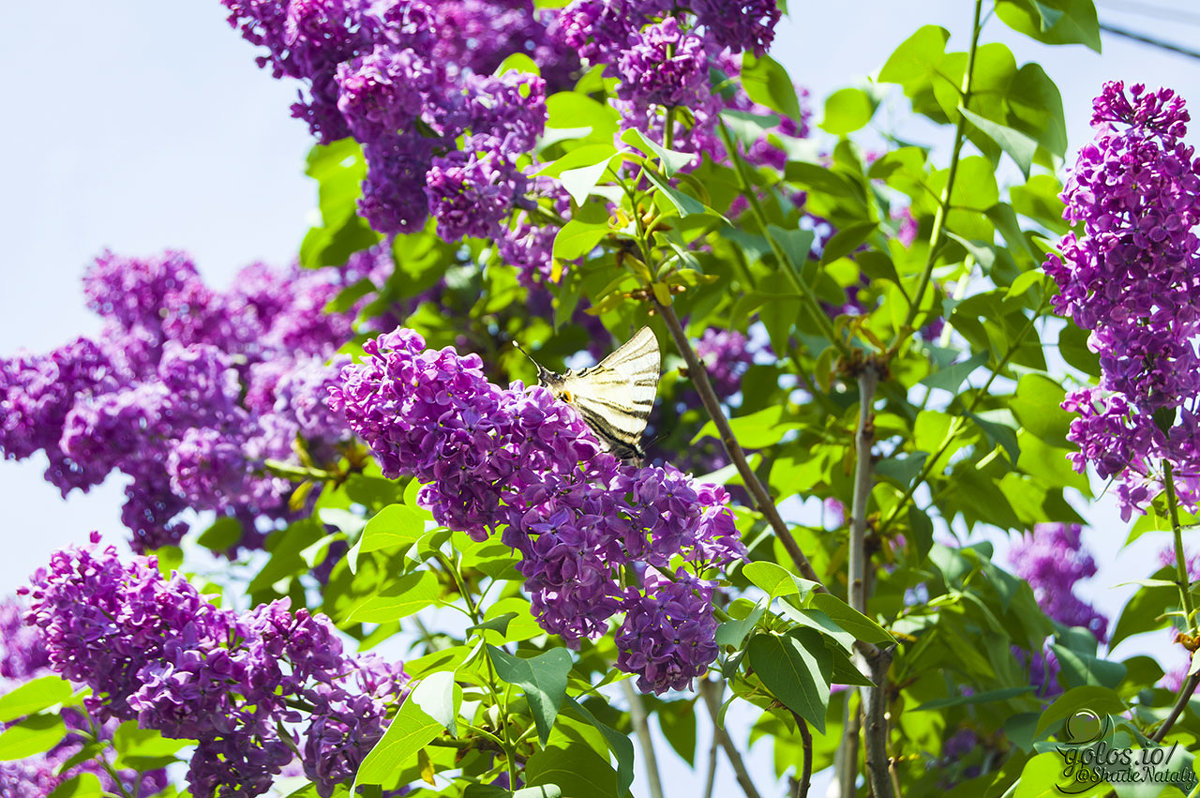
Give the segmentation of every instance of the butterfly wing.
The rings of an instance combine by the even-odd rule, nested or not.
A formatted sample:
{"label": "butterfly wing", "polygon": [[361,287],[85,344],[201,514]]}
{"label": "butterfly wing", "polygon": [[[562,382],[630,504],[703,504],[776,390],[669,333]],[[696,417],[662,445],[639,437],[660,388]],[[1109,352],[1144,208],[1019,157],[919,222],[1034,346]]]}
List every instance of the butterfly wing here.
{"label": "butterfly wing", "polygon": [[661,360],[657,339],[649,327],[643,327],[628,341],[595,366],[576,372],[569,372],[562,377],[562,390],[608,450],[622,459],[641,459],[644,455],[640,443],[655,401],[660,374]]}

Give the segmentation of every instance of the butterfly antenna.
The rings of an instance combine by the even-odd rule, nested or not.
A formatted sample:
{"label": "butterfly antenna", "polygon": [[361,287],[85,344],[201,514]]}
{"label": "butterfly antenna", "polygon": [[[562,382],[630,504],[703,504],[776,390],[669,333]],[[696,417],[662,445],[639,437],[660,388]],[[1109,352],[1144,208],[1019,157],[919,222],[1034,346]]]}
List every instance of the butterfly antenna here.
{"label": "butterfly antenna", "polygon": [[545,382],[545,377],[552,374],[539,363],[514,339],[513,344],[537,369],[539,382]]}

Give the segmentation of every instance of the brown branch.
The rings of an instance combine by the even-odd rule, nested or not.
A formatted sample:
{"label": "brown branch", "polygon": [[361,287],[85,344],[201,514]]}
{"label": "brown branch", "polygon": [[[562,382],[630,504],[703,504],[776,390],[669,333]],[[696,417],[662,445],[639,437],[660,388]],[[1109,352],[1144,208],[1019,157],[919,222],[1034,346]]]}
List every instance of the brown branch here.
{"label": "brown branch", "polygon": [[634,689],[630,679],[621,681],[622,689],[629,704],[633,729],[638,740],[645,763],[647,779],[651,798],[663,798],[663,791],[657,761],[644,704],[640,696]]}
{"label": "brown branch", "polygon": [[736,778],[747,798],[761,798],[751,779],[741,755],[726,731],[719,722],[720,700],[717,690],[721,688],[720,683],[711,682],[706,679],[701,679],[699,683],[699,691],[705,703],[713,722],[714,734],[725,752],[735,773]]}
{"label": "brown branch", "polygon": [[1195,674],[1187,679],[1182,686],[1180,693],[1172,710],[1162,725],[1150,738],[1153,742],[1161,743],[1167,734],[1184,711],[1187,705],[1200,683],[1200,674]]}
{"label": "brown branch", "polygon": [[[855,436],[856,458],[849,544],[849,604],[859,612],[867,615],[867,558],[865,547],[868,508],[872,485],[872,452],[874,440],[874,402],[882,367],[879,363],[869,361],[862,366],[857,378],[859,393],[859,418]],[[891,659],[891,652],[859,645],[856,660],[867,665],[874,686],[863,689],[865,712],[864,736],[867,774],[875,798],[890,798],[894,795],[888,767],[887,744],[888,738],[886,678]],[[853,746],[845,739],[847,750],[853,750]]]}
{"label": "brown branch", "polygon": [[769,494],[748,463],[744,452],[731,429],[709,380],[706,368],[696,355],[672,306],[657,304],[678,350],[685,361],[689,375],[706,410],[717,428],[721,442],[760,511],[765,517],[803,577],[818,584],[824,590],[823,584],[783,520]]}
{"label": "brown branch", "polygon": [[802,740],[803,754],[802,772],[793,798],[807,798],[811,785],[813,758],[813,740],[806,721],[794,713]]}

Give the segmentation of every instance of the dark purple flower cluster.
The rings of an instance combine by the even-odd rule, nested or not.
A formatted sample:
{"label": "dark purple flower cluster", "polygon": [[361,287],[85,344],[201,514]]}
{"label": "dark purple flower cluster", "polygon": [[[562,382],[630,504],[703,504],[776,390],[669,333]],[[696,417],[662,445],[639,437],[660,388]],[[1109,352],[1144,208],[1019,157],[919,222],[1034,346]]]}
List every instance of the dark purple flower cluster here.
{"label": "dark purple flower cluster", "polygon": [[[0,762],[0,794],[6,798],[46,798],[63,782],[79,774],[90,773],[98,778],[103,789],[113,793],[118,792],[110,771],[94,757],[64,768],[68,761],[79,754],[84,742],[76,732],[87,728],[86,718],[74,709],[67,709],[61,714],[65,724],[71,732],[48,752],[16,761]],[[38,631],[23,622],[24,608],[16,599],[0,599],[0,696],[28,682],[51,674],[49,655]],[[121,781],[121,792],[142,798],[159,793],[167,786],[166,772],[161,769],[140,773],[133,770],[123,769],[115,772]],[[99,738],[110,739],[115,724],[99,726]],[[101,750],[97,755],[112,760],[111,751]]]}
{"label": "dark purple flower cluster", "polygon": [[1195,343],[1200,331],[1200,240],[1193,230],[1200,221],[1200,161],[1182,140],[1189,117],[1182,99],[1169,89],[1147,92],[1144,86],[1108,83],[1094,103],[1095,141],[1082,149],[1063,194],[1066,220],[1083,223],[1083,237],[1067,234],[1059,244],[1063,256],[1051,255],[1044,266],[1061,290],[1052,300],[1055,310],[1091,332],[1089,346],[1099,353],[1102,376],[1098,387],[1072,391],[1062,406],[1081,415],[1072,424],[1069,438],[1081,448],[1072,458],[1077,471],[1092,463],[1102,478],[1120,477],[1118,496],[1125,519],[1153,499],[1161,483],[1161,463],[1172,464],[1182,500],[1194,510],[1200,497],[1200,427],[1195,412],[1200,389],[1200,360]]}
{"label": "dark purple flower cluster", "polygon": [[630,588],[626,591],[625,605],[626,619],[617,632],[615,640],[619,650],[618,667],[627,672],[639,674],[638,687],[642,692],[689,689],[694,677],[701,676],[718,654],[715,640],[716,622],[711,613],[712,585],[692,577],[681,569],[677,571],[675,579],[668,579],[654,567],[648,567],[644,576],[642,590]]}
{"label": "dark purple flower cluster", "polygon": [[50,461],[46,477],[65,494],[75,487],[86,492],[116,470],[131,477],[122,517],[138,551],[175,543],[187,529],[177,516],[186,509],[212,510],[240,518],[247,530],[246,545],[255,545],[255,518],[284,518],[290,483],[264,473],[265,459],[293,460],[298,441],[319,461],[336,458],[338,445],[350,438],[343,421],[324,405],[325,386],[345,363],[332,355],[353,333],[354,312],[326,314],[323,307],[343,288],[367,276],[380,284],[392,266],[386,250],[360,253],[341,271],[270,270],[258,264],[241,271],[230,290],[221,293],[205,285],[191,260],[178,252],[147,260],[101,255],[83,279],[90,306],[105,322],[95,341],[83,338],[44,355],[21,355],[0,361],[0,451],[8,459],[24,459],[41,450]]}
{"label": "dark purple flower cluster", "polygon": [[[531,151],[546,122],[546,85],[566,87],[567,77],[578,65],[574,52],[554,42],[546,25],[555,23],[555,12],[535,12],[532,0],[425,2],[421,0],[315,0],[301,1],[221,0],[230,11],[229,21],[251,42],[269,50],[258,62],[272,67],[276,77],[298,78],[308,84],[308,97],[293,108],[324,144],[352,134],[361,144],[369,168],[359,208],[375,229],[386,234],[421,230],[430,214],[437,220],[439,236],[451,242],[466,236],[504,240],[510,236],[508,221],[515,210],[530,210],[536,201],[525,198],[532,185],[517,162]],[[512,53],[525,53],[536,60],[546,78],[511,71],[499,77],[488,74]],[[516,239],[526,239],[530,230],[511,231]],[[528,244],[521,240],[508,246],[521,252]]]}
{"label": "dark purple flower cluster", "polygon": [[[645,565],[661,569],[688,562],[699,568],[727,563],[743,552],[723,488],[697,484],[676,469],[627,465],[604,452],[577,412],[541,387],[503,389],[487,381],[477,355],[460,356],[452,349],[426,350],[423,338],[410,330],[398,329],[364,345],[368,359],[343,371],[342,382],[331,390],[331,406],[344,414],[351,428],[370,445],[387,476],[412,475],[427,483],[417,498],[440,523],[482,539],[501,528],[503,542],[522,553],[521,569],[541,626],[571,643],[605,633],[611,616],[626,611],[625,627],[648,612],[659,626],[683,627],[685,609],[696,626],[686,627],[694,638],[712,616],[708,601],[676,600],[655,610],[640,591],[622,588],[622,572],[634,575]],[[681,673],[695,674],[715,657],[715,647],[687,644],[624,660],[643,670],[643,688],[661,691],[680,684]],[[643,588],[653,595],[657,582]]]}
{"label": "dark purple flower cluster", "polygon": [[1081,580],[1096,575],[1096,565],[1091,555],[1082,544],[1081,535],[1082,527],[1077,524],[1050,523],[1036,525],[1030,534],[1013,544],[1008,556],[1017,575],[1029,582],[1039,605],[1050,618],[1069,627],[1081,626],[1092,632],[1100,642],[1105,642],[1108,619],[1074,593],[1074,586]]}
{"label": "dark purple flower cluster", "polygon": [[749,345],[749,339],[745,334],[735,330],[728,330],[710,326],[704,332],[696,345],[696,354],[706,367],[709,379],[718,397],[723,400],[730,398],[740,390],[741,379],[750,365],[754,364],[754,354]]}
{"label": "dark purple flower cluster", "polygon": [[[136,720],[141,728],[156,729],[166,737],[198,740],[188,775],[193,794],[256,796],[268,790],[275,776],[300,750],[305,772],[324,796],[349,775],[384,732],[386,712],[402,700],[407,679],[401,667],[372,658],[346,655],[330,621],[302,610],[291,613],[286,599],[240,614],[214,606],[180,575],[161,576],[155,558],[138,557],[122,564],[114,547],[98,548],[99,536],[93,534],[91,546],[60,551],[33,577],[26,622],[39,630],[52,668],[64,677],[92,688],[85,706],[100,721]],[[294,707],[298,704],[312,706],[306,716]]]}

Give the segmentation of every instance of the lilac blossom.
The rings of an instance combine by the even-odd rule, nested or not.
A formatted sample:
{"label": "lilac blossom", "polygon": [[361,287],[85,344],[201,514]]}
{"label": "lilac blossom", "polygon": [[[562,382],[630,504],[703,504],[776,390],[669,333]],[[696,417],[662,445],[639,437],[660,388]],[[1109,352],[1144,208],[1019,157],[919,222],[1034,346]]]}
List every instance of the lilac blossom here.
{"label": "lilac blossom", "polygon": [[[417,500],[432,512],[436,521],[480,540],[502,529],[502,541],[522,554],[519,566],[540,625],[573,645],[607,631],[607,620],[636,601],[620,584],[622,569],[647,565],[663,569],[678,557],[698,569],[728,563],[743,552],[723,488],[699,484],[675,469],[631,466],[605,453],[574,408],[553,398],[543,387],[526,389],[519,382],[505,390],[487,381],[478,355],[458,355],[453,349],[425,350],[423,338],[413,331],[401,328],[364,344],[365,361],[344,370],[341,384],[331,388],[330,405],[345,414],[348,425],[371,447],[386,476],[412,475],[426,483]],[[683,661],[673,670],[657,660],[637,659],[638,667],[655,661],[654,669],[641,673],[653,689],[666,689],[696,667]],[[711,610],[706,602],[688,604],[702,628]]]}
{"label": "lilac blossom", "polygon": [[87,491],[116,471],[130,477],[122,517],[140,551],[176,542],[188,527],[178,518],[186,509],[209,510],[239,518],[246,529],[245,546],[258,543],[257,519],[268,523],[287,518],[291,483],[265,473],[266,460],[295,461],[298,443],[315,462],[336,462],[350,437],[345,425],[320,400],[345,361],[329,358],[354,332],[353,318],[367,300],[342,313],[324,313],[325,307],[344,287],[364,278],[381,285],[392,269],[390,254],[376,250],[356,254],[342,271],[272,270],[258,263],[240,272],[232,288],[223,292],[204,285],[192,261],[178,252],[144,259],[102,254],[83,278],[89,305],[105,322],[95,341],[83,338],[44,355],[21,354],[0,361],[0,450],[8,459],[25,459],[42,450],[50,462],[45,477],[65,494],[74,489]]}
{"label": "lilac blossom", "polygon": [[1077,524],[1052,523],[1036,525],[1030,534],[1012,545],[1008,556],[1017,575],[1029,582],[1039,605],[1050,618],[1069,627],[1080,626],[1086,628],[1101,642],[1106,641],[1107,618],[1075,594],[1074,587],[1081,580],[1096,575],[1096,565],[1091,555],[1083,545],[1081,538],[1082,527]]}
{"label": "lilac blossom", "polygon": [[290,3],[224,0],[231,22],[249,42],[267,49],[259,64],[272,67],[275,76],[301,79],[307,86],[306,96],[292,109],[324,144],[351,134],[362,144],[368,170],[359,208],[375,229],[386,234],[420,230],[431,214],[439,219],[439,234],[447,240],[494,233],[515,207],[526,182],[514,163],[532,150],[545,118],[543,78],[510,72],[500,77],[489,76],[509,54],[521,53],[536,59],[553,88],[565,88],[578,64],[576,55],[549,36],[558,12],[536,10],[531,0],[426,2],[419,0],[391,0],[379,3],[327,0]]}
{"label": "lilac blossom", "polygon": [[1200,484],[1200,452],[1197,448],[1196,396],[1200,393],[1200,362],[1195,343],[1200,330],[1200,240],[1193,230],[1200,221],[1200,163],[1183,140],[1189,118],[1182,99],[1167,88],[1148,93],[1144,86],[1109,82],[1094,102],[1095,141],[1082,149],[1062,196],[1067,204],[1064,218],[1084,225],[1081,238],[1070,232],[1060,243],[1061,256],[1051,254],[1044,267],[1061,289],[1052,300],[1055,310],[1090,332],[1089,346],[1100,355],[1101,378],[1098,387],[1078,389],[1067,395],[1062,407],[1078,414],[1067,437],[1081,448],[1071,459],[1080,472],[1091,462],[1101,477],[1120,479],[1117,494],[1124,519],[1144,509],[1160,490],[1164,462],[1172,465],[1179,497],[1189,509],[1196,509]]}
{"label": "lilac blossom", "polygon": [[[84,705],[100,722],[136,720],[141,728],[158,730],[164,737],[198,740],[187,775],[193,794],[261,795],[300,749],[305,770],[325,797],[350,774],[384,732],[388,710],[402,700],[407,679],[399,666],[346,655],[331,623],[323,616],[289,611],[286,599],[241,614],[214,606],[177,572],[168,578],[159,574],[156,558],[138,557],[122,563],[114,547],[99,548],[99,536],[93,533],[91,546],[58,551],[24,590],[31,600],[26,622],[39,630],[53,671],[92,690]],[[297,703],[312,706],[306,713],[294,708]],[[304,732],[296,729],[307,718]]]}

